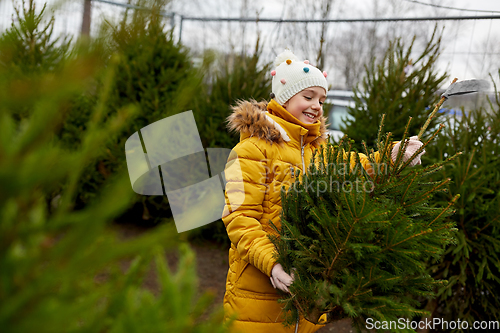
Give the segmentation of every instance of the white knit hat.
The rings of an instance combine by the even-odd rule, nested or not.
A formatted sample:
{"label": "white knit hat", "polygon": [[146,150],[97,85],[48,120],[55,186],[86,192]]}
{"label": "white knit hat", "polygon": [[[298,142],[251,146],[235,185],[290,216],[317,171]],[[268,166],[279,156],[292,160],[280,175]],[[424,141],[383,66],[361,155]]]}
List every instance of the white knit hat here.
{"label": "white knit hat", "polygon": [[328,85],[326,80],[327,72],[322,72],[317,68],[309,64],[309,60],[299,61],[298,58],[288,49],[287,49],[277,56],[274,63],[275,69],[271,72],[272,78],[272,92],[271,97],[275,99],[278,103],[282,105],[299,92],[309,87],[317,86],[322,87],[328,92]]}

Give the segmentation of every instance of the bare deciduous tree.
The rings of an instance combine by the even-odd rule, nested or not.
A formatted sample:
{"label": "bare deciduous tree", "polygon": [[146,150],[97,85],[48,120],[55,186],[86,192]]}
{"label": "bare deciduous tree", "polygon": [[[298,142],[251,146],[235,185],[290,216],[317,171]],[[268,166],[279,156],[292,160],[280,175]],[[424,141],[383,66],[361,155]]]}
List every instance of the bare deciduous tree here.
{"label": "bare deciduous tree", "polygon": [[473,58],[470,61],[471,65],[470,67],[474,76],[478,78],[489,79],[489,74],[492,74],[495,79],[500,66],[500,34],[496,33],[491,33],[475,43]]}
{"label": "bare deciduous tree", "polygon": [[[316,66],[329,72],[328,80],[334,88],[351,89],[360,81],[365,72],[364,65],[370,63],[374,58],[380,59],[387,49],[389,41],[399,38],[406,42],[410,42],[413,36],[417,36],[415,43],[416,52],[427,44],[432,34],[435,23],[423,22],[400,22],[333,23],[317,23],[215,22],[192,22],[185,24],[192,28],[185,30],[187,44],[192,49],[201,51],[206,48],[214,48],[224,53],[231,52],[244,53],[248,50],[252,50],[259,33],[263,47],[262,59],[271,60],[285,48],[290,48],[299,58],[308,59]],[[338,0],[280,0],[281,2],[248,1],[212,0],[203,3],[198,0],[174,1],[174,8],[187,10],[188,2],[191,9],[188,13],[193,16],[210,17],[258,17],[264,8],[273,8],[275,15],[269,16],[279,19],[300,19],[377,18],[419,16],[444,16],[458,13],[448,9],[423,5],[401,0],[367,0],[350,3]],[[447,21],[438,23],[438,29],[446,25],[444,36],[452,34],[460,24],[459,28],[463,29],[470,23]],[[443,37],[442,48],[453,43],[455,39]],[[439,1],[439,5],[452,5],[451,0]]]}

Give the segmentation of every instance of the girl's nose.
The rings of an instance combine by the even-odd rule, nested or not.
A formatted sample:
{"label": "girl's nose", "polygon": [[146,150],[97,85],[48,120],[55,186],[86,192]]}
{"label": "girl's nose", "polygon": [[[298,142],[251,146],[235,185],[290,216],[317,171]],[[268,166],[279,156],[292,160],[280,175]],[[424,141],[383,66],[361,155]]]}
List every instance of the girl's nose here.
{"label": "girl's nose", "polygon": [[312,106],[312,108],[316,110],[320,110],[321,108],[321,103],[320,105],[319,101],[315,101]]}

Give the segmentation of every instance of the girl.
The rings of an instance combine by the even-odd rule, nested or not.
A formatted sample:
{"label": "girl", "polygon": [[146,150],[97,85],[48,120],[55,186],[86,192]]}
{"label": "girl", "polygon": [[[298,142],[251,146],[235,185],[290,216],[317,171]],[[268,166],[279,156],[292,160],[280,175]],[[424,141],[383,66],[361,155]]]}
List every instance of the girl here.
{"label": "girl", "polygon": [[[276,288],[286,292],[293,280],[274,259],[275,248],[267,236],[275,233],[269,221],[280,227],[281,199],[280,195],[282,186],[287,189],[296,177],[295,170],[306,171],[314,149],[326,143],[326,126],[322,108],[328,88],[326,73],[304,61],[299,61],[291,51],[287,50],[276,57],[275,68],[272,72],[272,90],[270,102],[240,101],[228,118],[229,128],[240,133],[240,141],[234,148],[226,169],[226,203],[222,218],[231,242],[224,308],[226,319],[230,317],[236,318],[232,327],[235,332],[314,332],[323,326],[313,324],[302,318],[294,328],[285,328],[282,323],[281,305],[277,301],[279,297]],[[411,155],[423,144],[419,141],[411,139],[406,153]],[[361,163],[368,172],[371,168],[367,156],[359,153]],[[377,161],[379,157],[377,151],[374,156]]]}

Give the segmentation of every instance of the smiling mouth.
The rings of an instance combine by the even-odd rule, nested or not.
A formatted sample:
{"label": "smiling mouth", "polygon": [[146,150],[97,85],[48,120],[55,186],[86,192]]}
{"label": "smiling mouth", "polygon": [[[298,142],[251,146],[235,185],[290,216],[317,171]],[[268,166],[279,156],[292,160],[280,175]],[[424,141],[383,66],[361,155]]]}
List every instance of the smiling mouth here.
{"label": "smiling mouth", "polygon": [[303,114],[310,119],[313,120],[317,117],[309,113],[305,113],[305,111]]}

